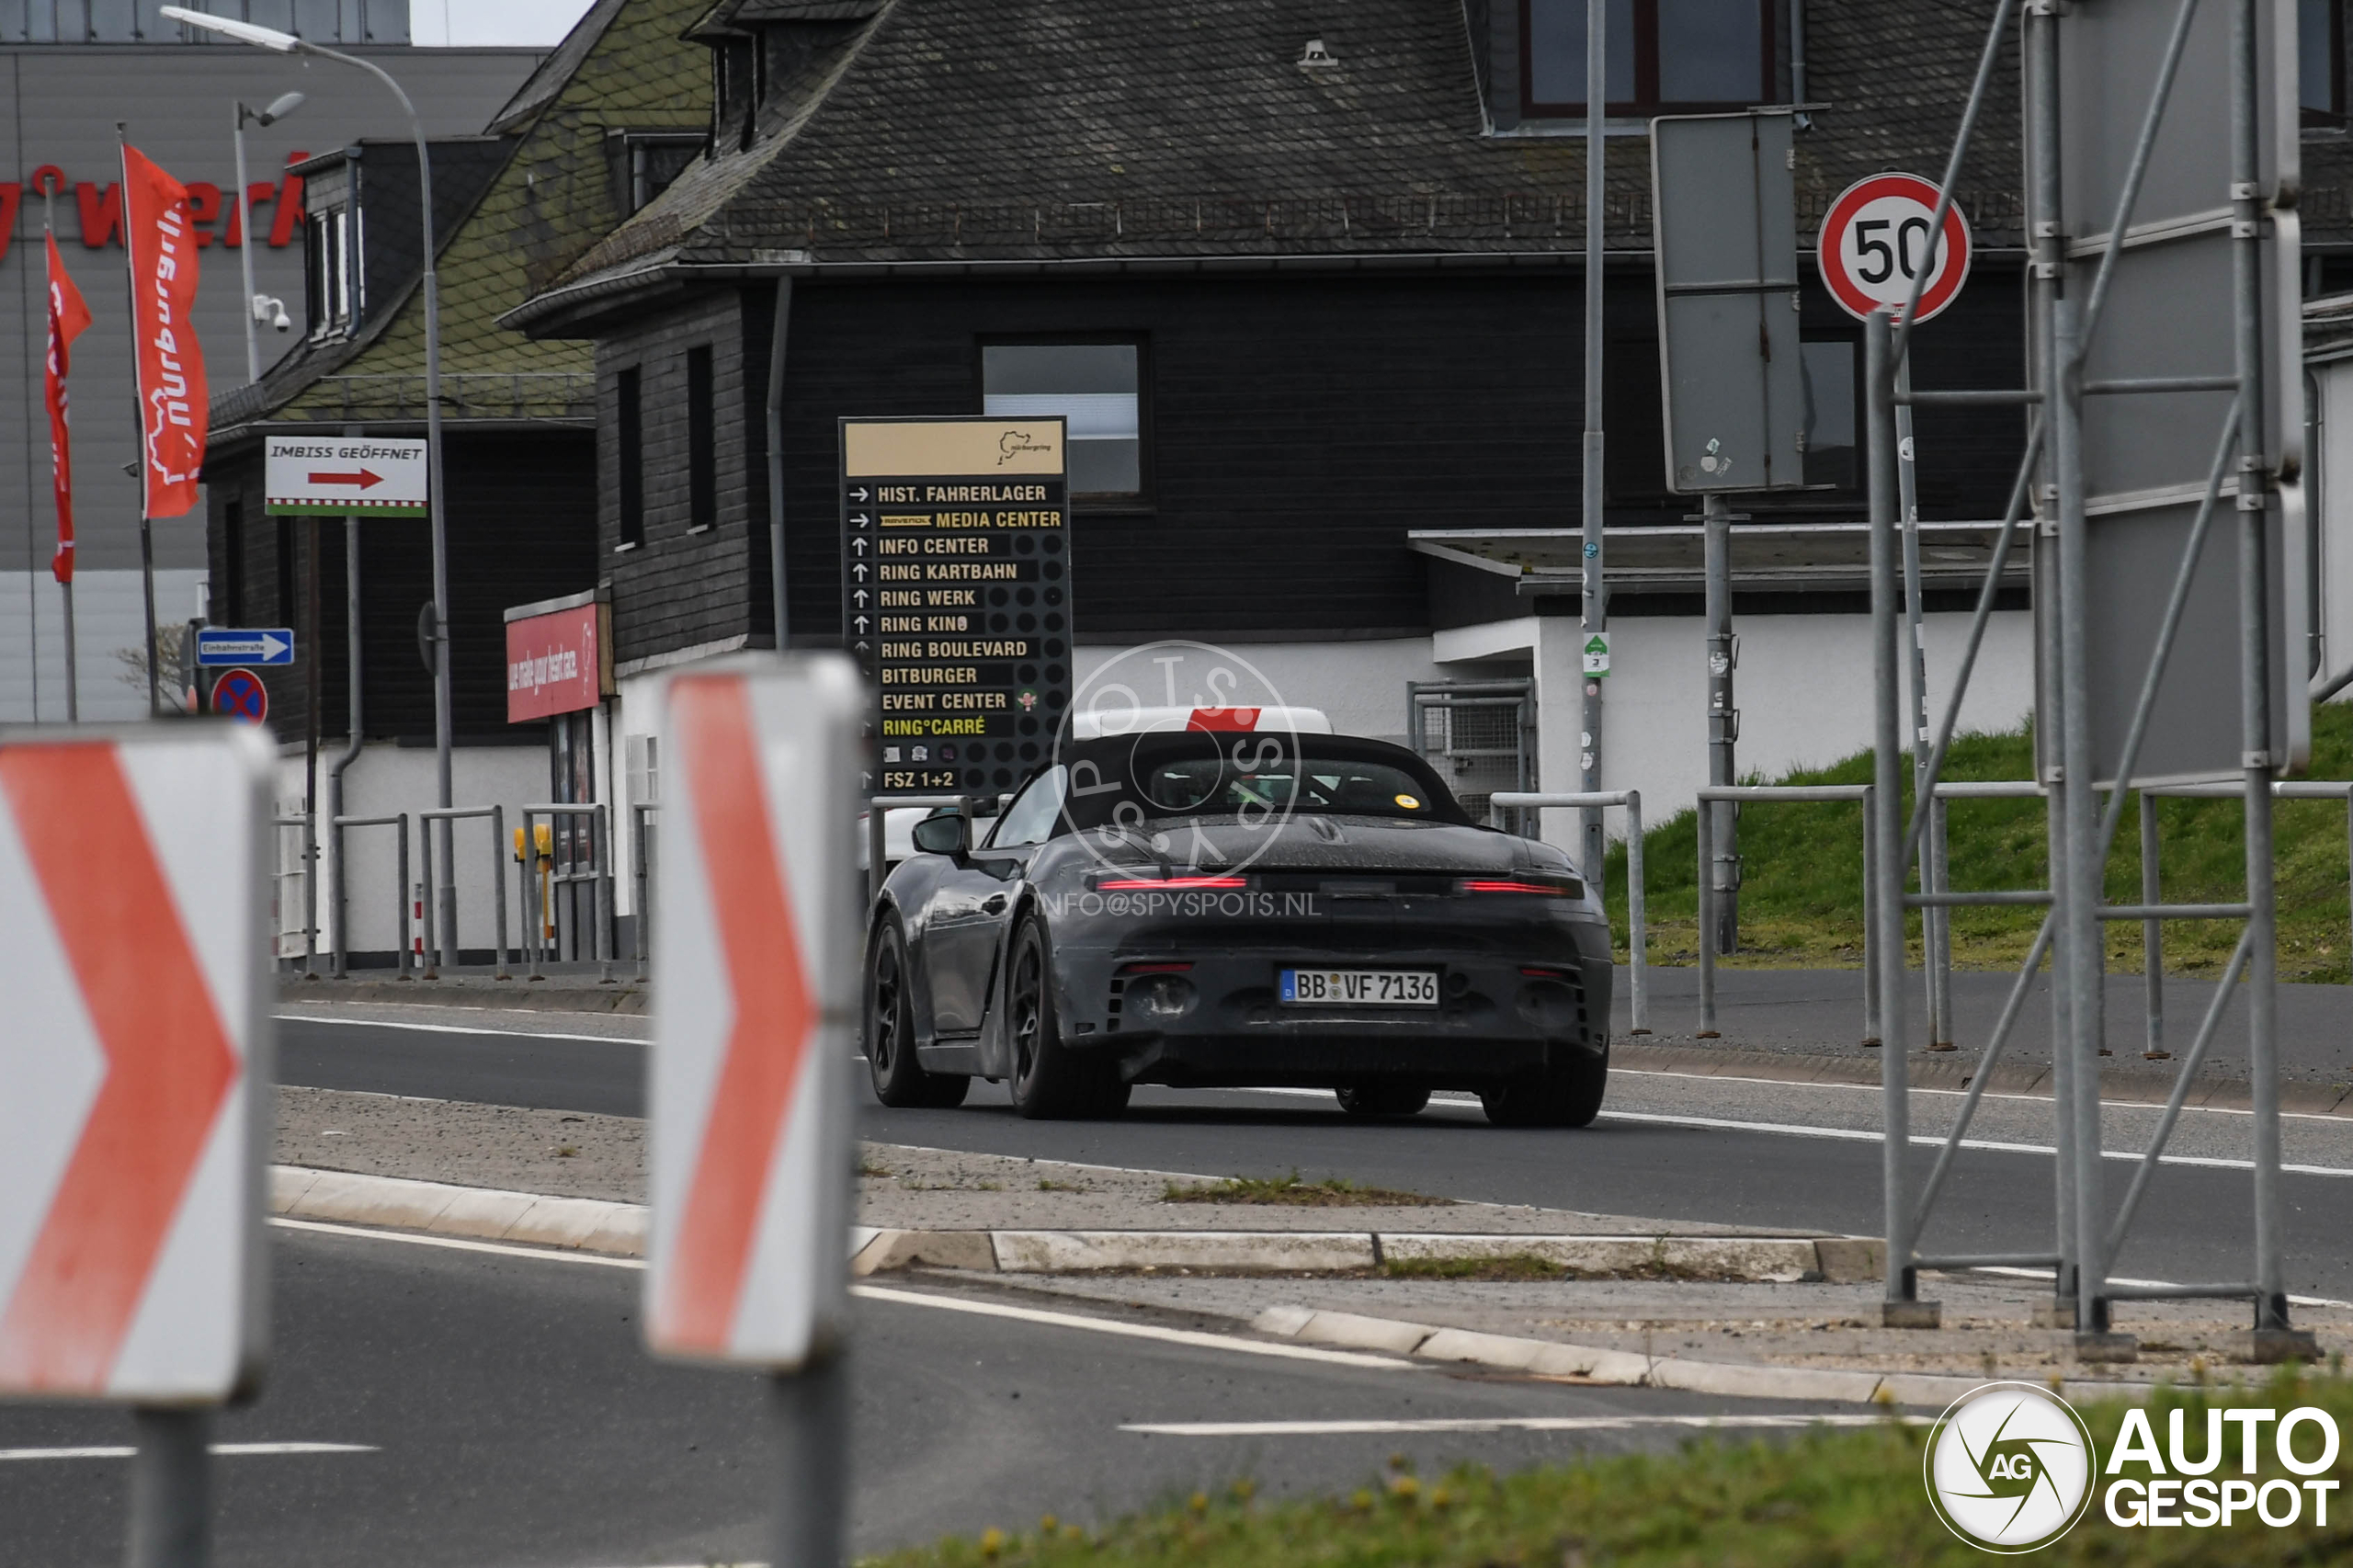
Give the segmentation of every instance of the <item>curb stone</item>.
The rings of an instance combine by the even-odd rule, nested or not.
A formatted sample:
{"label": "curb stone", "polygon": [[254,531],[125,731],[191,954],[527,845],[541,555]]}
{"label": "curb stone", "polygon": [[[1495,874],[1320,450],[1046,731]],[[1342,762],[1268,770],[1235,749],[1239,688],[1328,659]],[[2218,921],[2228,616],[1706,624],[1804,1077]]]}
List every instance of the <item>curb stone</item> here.
{"label": "curb stone", "polygon": [[[1597,1383],[1666,1388],[1733,1397],[1942,1406],[1987,1381],[1982,1377],[1894,1374],[1656,1358],[1597,1347],[1461,1330],[1294,1306],[1279,1306],[1259,1312],[1249,1324],[1260,1334],[1352,1348],[1365,1348]],[[2096,1387],[2103,1393],[2145,1401],[2154,1385],[2135,1383],[2091,1383],[2076,1379],[2075,1387]]]}
{"label": "curb stone", "polygon": [[[1874,1242],[1730,1237],[1600,1237],[1350,1232],[910,1230],[859,1227],[851,1235],[851,1271],[859,1277],[920,1265],[993,1273],[1038,1274],[1152,1268],[1313,1273],[1372,1269],[1383,1259],[1472,1260],[1530,1254],[1586,1273],[1618,1273],[1655,1264],[1742,1279],[1790,1283],[1810,1276],[1836,1283],[1876,1277]],[[270,1208],[279,1217],[374,1226],[642,1257],[648,1210],[640,1204],[540,1195],[279,1165],[270,1168]]]}

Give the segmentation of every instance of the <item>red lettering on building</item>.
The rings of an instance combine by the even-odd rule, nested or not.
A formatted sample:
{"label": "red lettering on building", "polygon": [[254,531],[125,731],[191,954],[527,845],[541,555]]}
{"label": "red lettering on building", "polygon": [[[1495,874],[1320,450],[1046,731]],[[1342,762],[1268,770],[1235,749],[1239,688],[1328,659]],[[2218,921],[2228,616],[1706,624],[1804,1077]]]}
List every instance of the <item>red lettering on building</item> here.
{"label": "red lettering on building", "polygon": [[74,187],[80,217],[82,243],[88,248],[100,248],[110,243],[119,246],[122,242],[121,190],[118,183],[108,183],[100,196],[97,185],[85,180]]}

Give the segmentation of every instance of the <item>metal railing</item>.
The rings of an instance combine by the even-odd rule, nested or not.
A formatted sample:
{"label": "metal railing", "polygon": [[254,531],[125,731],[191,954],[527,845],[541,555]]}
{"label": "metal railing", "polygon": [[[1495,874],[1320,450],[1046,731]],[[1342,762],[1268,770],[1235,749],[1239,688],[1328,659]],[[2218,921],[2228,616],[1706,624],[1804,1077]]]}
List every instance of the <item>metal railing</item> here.
{"label": "metal railing", "polygon": [[[1715,969],[1719,893],[1733,890],[1719,889],[1713,813],[1704,808],[1713,802],[1862,803],[1865,824],[1869,823],[1873,789],[1863,785],[1827,785],[1820,786],[1710,786],[1698,790],[1696,813],[1699,875],[1699,950],[1700,1023],[1696,1038],[1717,1039]],[[1863,1045],[1877,1045],[1880,1038],[1880,987],[1871,958],[1874,856],[1869,830],[1864,835]]]}
{"label": "metal railing", "polygon": [[649,818],[660,810],[658,802],[631,802],[628,807],[632,852],[635,978],[642,983],[648,978],[651,938],[651,847],[655,840],[649,829]]}
{"label": "metal railing", "polygon": [[437,917],[436,862],[430,822],[487,818],[491,824],[491,899],[494,916],[494,978],[509,980],[507,909],[504,892],[504,864],[508,851],[504,826],[504,806],[494,804],[487,807],[431,809],[418,812],[423,891],[424,979],[437,979],[439,966],[458,962],[459,946],[454,837],[452,827],[452,865],[445,869],[449,882],[449,918]]}
{"label": "metal railing", "polygon": [[[318,952],[317,905],[313,892],[319,848],[313,831],[313,816],[308,812],[273,816],[276,848],[273,869],[274,949],[283,949],[286,937],[299,930],[303,938],[302,960],[306,978],[316,978],[313,970]],[[303,925],[290,929],[285,926],[285,899],[288,881],[299,881],[301,889]],[[287,869],[284,834],[289,829],[300,830],[302,835],[295,854],[296,866]],[[283,959],[293,956],[274,950],[274,957]]]}
{"label": "metal railing", "polygon": [[1601,809],[1622,807],[1626,812],[1630,975],[1630,1035],[1648,1034],[1646,958],[1646,882],[1644,866],[1644,832],[1639,790],[1564,793],[1501,790],[1489,797],[1490,824],[1502,828],[1506,811],[1528,811],[1535,820],[1533,824],[1540,833],[1541,812],[1545,808]]}
{"label": "metal railing", "polygon": [[335,858],[342,872],[337,881],[332,972],[338,979],[347,976],[349,946],[347,883],[349,861],[341,840],[347,828],[390,827],[395,830],[397,842],[396,902],[396,966],[399,978],[408,979],[411,963],[409,865],[409,820],[404,814],[373,817],[338,816],[331,819],[330,829],[335,837]]}
{"label": "metal railing", "polygon": [[[608,804],[546,802],[522,805],[519,809],[525,853],[521,867],[527,923],[528,980],[544,980],[543,968],[551,941],[560,952],[561,932],[551,939],[552,908],[541,907],[543,881],[551,906],[556,887],[589,884],[593,892],[593,949],[601,983],[612,983],[612,881],[609,865],[608,809]],[[571,853],[559,857],[552,829],[554,818],[590,818],[590,844],[586,869],[580,868],[576,842],[568,846]],[[551,819],[550,868],[541,873],[535,828],[539,817]]]}

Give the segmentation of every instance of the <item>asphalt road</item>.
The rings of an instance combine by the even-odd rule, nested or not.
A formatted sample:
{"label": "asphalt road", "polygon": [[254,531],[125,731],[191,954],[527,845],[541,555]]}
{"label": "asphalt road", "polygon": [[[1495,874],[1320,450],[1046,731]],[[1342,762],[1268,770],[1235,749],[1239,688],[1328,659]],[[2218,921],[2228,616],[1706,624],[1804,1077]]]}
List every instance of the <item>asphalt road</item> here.
{"label": "asphalt road", "polygon": [[[770,1391],[756,1374],[656,1364],[637,1343],[638,1270],[568,1260],[487,1254],[361,1235],[277,1230],[274,1358],[270,1385],[257,1404],[222,1418],[214,1440],[227,1444],[333,1443],[369,1451],[219,1457],[216,1560],[241,1568],[621,1568],[764,1558],[777,1468],[770,1444]],[[1088,1522],[1249,1476],[1267,1491],[1324,1494],[1362,1484],[1400,1451],[1427,1474],[1469,1460],[1507,1469],[1586,1452],[1672,1446],[1688,1428],[1655,1424],[1673,1415],[1805,1414],[1818,1407],[1640,1390],[1576,1388],[1408,1366],[1372,1368],[1132,1337],[869,1298],[855,1304],[853,1548],[871,1552],[988,1527],[1031,1528],[1043,1512]],[[129,1418],[108,1410],[0,1407],[0,1562],[92,1568],[119,1563],[128,1464],[119,1457],[45,1457],[37,1450],[127,1444]],[[1138,1433],[1128,1426],[1237,1422],[1493,1420],[1634,1418],[1619,1429],[1199,1436]],[[1019,1305],[1037,1300],[999,1291],[985,1301]]]}
{"label": "asphalt road", "polygon": [[[892,1110],[867,1101],[858,1131],[876,1141],[1216,1175],[1301,1171],[1456,1198],[1660,1218],[1866,1234],[1883,1233],[1877,1142],[1722,1126],[1693,1127],[1611,1118],[1580,1131],[1506,1131],[1487,1126],[1475,1106],[1440,1104],[1406,1124],[1362,1124],[1340,1114],[1328,1097],[1143,1089],[1120,1122],[1028,1122],[1009,1113],[1000,1088],[977,1084],[969,1105],[952,1111]],[[280,1024],[279,1077],[291,1084],[621,1115],[642,1114],[642,1045],[634,1042],[288,1019]],[[2130,1278],[2225,1279],[2246,1272],[2250,1179],[2244,1170],[2169,1165],[2159,1170],[2114,1273]],[[2043,1153],[1965,1150],[1923,1244],[1929,1250],[2019,1252],[2051,1245],[2052,1161]],[[2348,1178],[2287,1174],[2282,1179],[2291,1291],[2353,1299],[2353,1240],[2340,1221]],[[1768,1086],[1754,1121],[1789,1125],[1790,1096],[1821,1092]],[[2128,1173],[2110,1165],[2110,1200],[2120,1196]],[[1913,1158],[1924,1177],[1932,1152],[1915,1148]],[[1676,1082],[1652,1076],[1646,1090]]]}

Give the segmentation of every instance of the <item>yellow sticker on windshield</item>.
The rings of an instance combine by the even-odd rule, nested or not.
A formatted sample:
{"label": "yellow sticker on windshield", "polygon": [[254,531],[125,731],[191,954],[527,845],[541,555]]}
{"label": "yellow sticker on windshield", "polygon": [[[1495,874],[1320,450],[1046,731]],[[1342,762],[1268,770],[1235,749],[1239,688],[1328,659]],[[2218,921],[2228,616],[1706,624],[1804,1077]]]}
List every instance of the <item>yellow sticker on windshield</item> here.
{"label": "yellow sticker on windshield", "polygon": [[1407,810],[1416,810],[1421,808],[1421,801],[1415,797],[1409,794],[1400,793],[1393,797],[1395,803]]}

